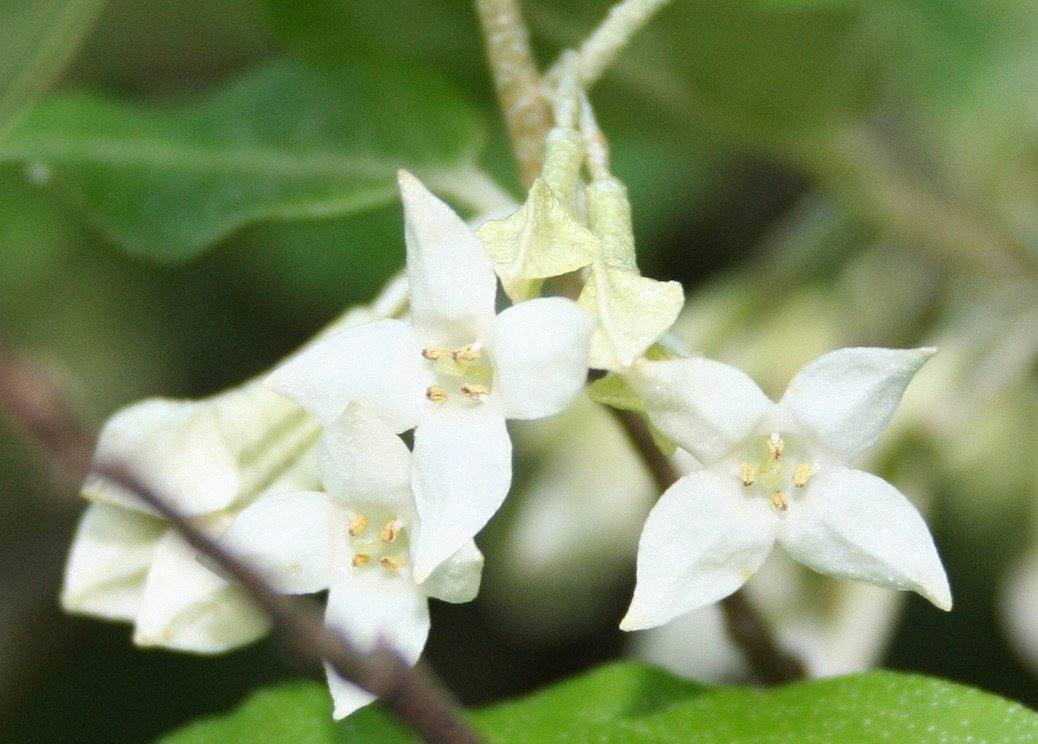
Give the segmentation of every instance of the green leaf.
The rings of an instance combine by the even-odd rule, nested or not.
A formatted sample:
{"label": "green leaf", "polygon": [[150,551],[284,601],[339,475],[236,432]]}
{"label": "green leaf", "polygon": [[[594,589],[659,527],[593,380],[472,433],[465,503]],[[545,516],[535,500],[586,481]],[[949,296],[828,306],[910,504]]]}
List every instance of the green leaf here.
{"label": "green leaf", "polygon": [[281,61],[251,71],[204,100],[177,110],[143,110],[137,105],[82,95],[63,95],[47,100],[19,122],[8,141],[0,146],[0,161],[21,161],[46,166],[33,170],[52,174],[104,233],[132,252],[164,260],[183,260],[198,254],[215,241],[244,224],[267,220],[341,216],[395,200],[394,171],[405,166],[436,186],[449,186],[452,175],[470,171],[483,140],[480,121],[438,81],[415,72],[355,65],[333,71],[317,71]]}
{"label": "green leaf", "polygon": [[[943,741],[1031,741],[1038,737],[1038,714],[1020,705],[979,690],[933,678],[885,671],[800,683],[769,689],[733,687],[707,688],[642,664],[625,662],[608,665],[520,699],[497,704],[468,714],[473,726],[489,744],[551,744],[555,742],[594,742],[602,744],[676,744],[694,741],[698,744],[832,742],[867,744],[892,741],[907,744]],[[365,709],[337,724],[331,723],[330,702],[322,684],[310,682],[284,685],[258,693],[234,712],[194,724],[162,740],[163,744],[207,744],[211,742],[331,744],[342,742],[391,742],[414,741],[378,707]]]}
{"label": "green leaf", "polygon": [[2,139],[15,117],[35,100],[61,71],[78,49],[80,43],[105,5],[105,0],[0,0],[0,80],[0,139]]}

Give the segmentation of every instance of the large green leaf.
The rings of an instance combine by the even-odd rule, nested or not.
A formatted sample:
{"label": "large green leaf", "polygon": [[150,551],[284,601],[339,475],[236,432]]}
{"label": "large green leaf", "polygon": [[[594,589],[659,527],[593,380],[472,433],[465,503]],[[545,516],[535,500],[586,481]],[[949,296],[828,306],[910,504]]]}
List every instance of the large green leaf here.
{"label": "large green leaf", "polygon": [[[882,672],[798,683],[768,690],[745,688],[705,688],[642,664],[620,663],[606,666],[518,700],[501,703],[469,714],[472,724],[490,744],[551,744],[558,742],[609,744],[703,743],[836,742],[847,744],[990,741],[1033,741],[1038,735],[1038,715],[1022,706],[972,688],[922,676]],[[196,723],[163,739],[164,744],[206,744],[210,742],[330,744],[337,743],[410,741],[398,726],[381,710],[368,708],[338,724],[331,723],[327,694],[319,683],[292,683],[260,692],[236,710],[224,716]]]}
{"label": "large green leaf", "polygon": [[35,99],[57,75],[76,52],[81,41],[104,6],[106,0],[0,0],[0,140],[11,124],[11,120]]}
{"label": "large green leaf", "polygon": [[82,95],[63,95],[49,99],[23,117],[0,148],[0,161],[22,161],[34,164],[33,172],[45,178],[52,174],[59,187],[67,190],[103,232],[131,251],[165,260],[186,259],[242,224],[265,220],[341,216],[395,199],[394,172],[403,166],[438,185],[449,186],[451,175],[469,170],[482,144],[481,123],[439,80],[416,72],[361,65],[318,71],[286,62],[276,62],[246,74],[204,100],[182,109],[159,110]]}

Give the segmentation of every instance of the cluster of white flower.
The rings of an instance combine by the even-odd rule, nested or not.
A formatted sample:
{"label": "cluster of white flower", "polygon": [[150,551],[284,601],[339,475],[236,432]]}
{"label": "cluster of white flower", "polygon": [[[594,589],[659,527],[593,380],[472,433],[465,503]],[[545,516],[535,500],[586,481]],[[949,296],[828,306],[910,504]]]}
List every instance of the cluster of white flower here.
{"label": "cluster of white flower", "polygon": [[[666,490],[650,513],[640,538],[635,595],[621,627],[630,631],[657,626],[733,593],[760,567],[777,540],[795,560],[819,571],[884,587],[915,590],[945,610],[952,606],[947,580],[927,527],[914,507],[889,483],[847,465],[880,437],[909,381],[934,350],[845,349],[826,354],[799,372],[775,404],[744,373],[723,363],[677,353],[660,342],[683,305],[681,286],[639,275],[626,192],[598,161],[585,188],[580,172],[591,147],[586,133],[563,121],[550,136],[545,170],[518,211],[474,230],[408,172],[398,176],[405,217],[409,311],[399,284],[278,367],[264,380],[201,402],[146,401],[116,415],[102,431],[97,458],[126,463],[213,536],[262,571],[274,587],[289,594],[328,591],[326,620],[363,649],[387,642],[413,663],[422,651],[429,629],[427,597],[466,603],[477,594],[484,559],[472,540],[502,505],[512,482],[512,447],[505,421],[548,417],[565,409],[585,387],[589,369],[603,370],[625,405],[645,417],[660,440],[674,442],[702,465]],[[70,555],[62,603],[69,609],[136,623],[135,642],[197,652],[219,652],[254,640],[267,625],[238,589],[197,561],[191,550],[156,516],[112,485],[92,478],[83,491],[91,500]],[[337,718],[370,701],[370,695],[328,672]],[[579,270],[585,282],[577,300],[539,296],[545,280]],[[513,304],[497,314],[497,276]],[[413,448],[400,437],[413,430]]]}

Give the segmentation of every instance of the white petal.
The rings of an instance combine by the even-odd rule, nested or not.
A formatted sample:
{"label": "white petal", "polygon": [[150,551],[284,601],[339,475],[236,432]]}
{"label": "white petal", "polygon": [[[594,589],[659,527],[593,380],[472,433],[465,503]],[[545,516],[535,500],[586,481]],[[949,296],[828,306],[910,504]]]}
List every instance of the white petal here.
{"label": "white petal", "polygon": [[321,591],[328,586],[332,562],[332,530],[336,524],[328,495],[307,490],[264,495],[240,512],[220,540],[223,546],[259,571],[280,591],[297,594]]}
{"label": "white petal", "polygon": [[405,171],[399,171],[398,180],[404,210],[407,269],[411,294],[411,312],[417,326],[429,332],[446,328],[464,328],[471,331],[492,322],[495,312],[496,279],[489,256],[475,234],[453,210],[427,190],[414,176]]}
{"label": "white petal", "polygon": [[779,405],[815,434],[823,444],[847,462],[874,444],[892,416],[907,386],[922,364],[936,352],[933,348],[908,349],[846,348],[823,355],[800,370],[791,381]]}
{"label": "white petal", "polygon": [[[224,435],[216,408],[201,401],[181,401],[150,399],[132,405],[119,411],[109,419],[101,430],[94,462],[130,466],[135,474],[185,515],[207,514],[226,507],[237,498],[240,485],[237,457]],[[82,492],[86,498],[142,511],[150,510],[122,488],[92,475],[84,484]]]}
{"label": "white petal", "polygon": [[505,418],[538,418],[558,413],[567,406],[586,383],[588,364],[588,346],[595,323],[594,318],[579,308],[574,302],[561,298],[540,298],[515,305],[503,311],[496,319],[494,349],[494,392],[502,396]]}
{"label": "white petal", "polygon": [[423,582],[437,566],[465,545],[489,520],[502,504],[511,483],[511,443],[502,417],[491,408],[475,406],[471,408],[445,408],[416,428],[414,440],[414,467],[412,480],[419,522],[412,549],[416,582]]}
{"label": "white petal", "polygon": [[720,600],[735,591],[761,566],[774,544],[778,520],[764,498],[743,494],[735,478],[723,477],[710,470],[702,470],[683,477],[663,494],[646,521],[639,543],[636,586],[632,603],[620,627],[625,630],[635,630],[659,626],[680,615]]}
{"label": "white petal", "polygon": [[795,559],[820,572],[888,588],[916,591],[941,609],[950,610],[952,602],[948,581],[928,528],[916,508],[893,486],[880,478],[865,472],[839,467],[819,471],[813,476],[802,499],[792,499],[780,533],[781,543]]}
{"label": "white petal", "polygon": [[446,561],[440,564],[420,587],[428,596],[452,603],[464,603],[473,600],[478,594],[484,562],[484,556],[473,541],[470,541]]}
{"label": "white petal", "polygon": [[272,372],[267,379],[267,384],[305,408],[323,425],[328,426],[342,414],[351,400],[360,403],[382,418],[399,433],[416,425],[421,410],[428,404],[423,395],[433,377],[432,370],[421,356],[422,344],[412,327],[404,321],[389,319],[346,328],[325,337],[302,350]]}
{"label": "white petal", "polygon": [[343,499],[403,506],[413,512],[413,499],[411,495],[411,453],[401,438],[371,413],[356,404],[350,404],[345,412],[324,432],[320,443],[318,464],[321,481],[330,495]]}
{"label": "white petal", "polygon": [[78,526],[66,566],[61,596],[62,607],[68,611],[85,613],[105,618],[131,621],[136,617],[146,575],[159,540],[166,531],[166,525],[159,520],[138,512],[105,504],[91,504],[85,511]]}
{"label": "white petal", "polygon": [[141,646],[156,646],[199,653],[220,653],[249,643],[264,635],[269,626],[266,617],[246,596],[243,590],[210,571],[198,561],[194,550],[173,531],[169,530],[159,543],[151,569],[148,574],[134,632],[134,642]]}
{"label": "white petal", "polygon": [[656,427],[705,465],[720,459],[731,447],[749,434],[774,405],[754,382],[740,369],[703,357],[661,361],[639,361],[628,376],[628,380],[645,401],[647,417]]}
{"label": "white petal", "polygon": [[[414,664],[422,652],[428,636],[430,624],[427,599],[406,574],[392,576],[375,566],[337,575],[330,588],[325,618],[326,625],[339,631],[361,651],[371,651],[381,644],[393,648],[407,663]],[[334,718],[340,719],[374,700],[373,696],[343,679],[326,665],[329,688],[334,702]]]}

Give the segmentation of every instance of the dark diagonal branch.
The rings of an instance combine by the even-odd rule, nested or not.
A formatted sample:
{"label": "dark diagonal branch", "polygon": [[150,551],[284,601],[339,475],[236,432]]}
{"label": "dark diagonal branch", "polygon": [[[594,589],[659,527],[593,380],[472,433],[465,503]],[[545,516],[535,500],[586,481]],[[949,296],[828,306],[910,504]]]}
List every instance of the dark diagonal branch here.
{"label": "dark diagonal branch", "polygon": [[[804,678],[805,674],[801,661],[781,647],[768,624],[757,612],[741,589],[720,601],[728,636],[742,651],[760,680],[766,684],[778,684]],[[659,450],[643,418],[633,412],[610,408],[641,457],[661,493],[675,483],[680,476],[670,459]]]}
{"label": "dark diagonal branch", "polygon": [[[144,484],[124,463],[97,463],[92,472],[124,488],[164,517],[194,548],[220,566],[227,575],[237,582],[270,617],[277,633],[291,653],[302,661],[316,665],[325,660],[337,673],[376,696],[401,721],[427,741],[443,744],[475,744],[479,740],[459,716],[458,707],[453,697],[422,664],[412,667],[386,647],[367,654],[358,650],[342,634],[325,627],[315,609],[308,603],[279,594],[255,571],[198,530],[189,519],[170,506],[167,499]],[[55,466],[71,478],[82,479],[90,466],[92,442],[78,424],[59,389],[29,361],[13,356],[0,340],[0,406],[47,452]]]}

